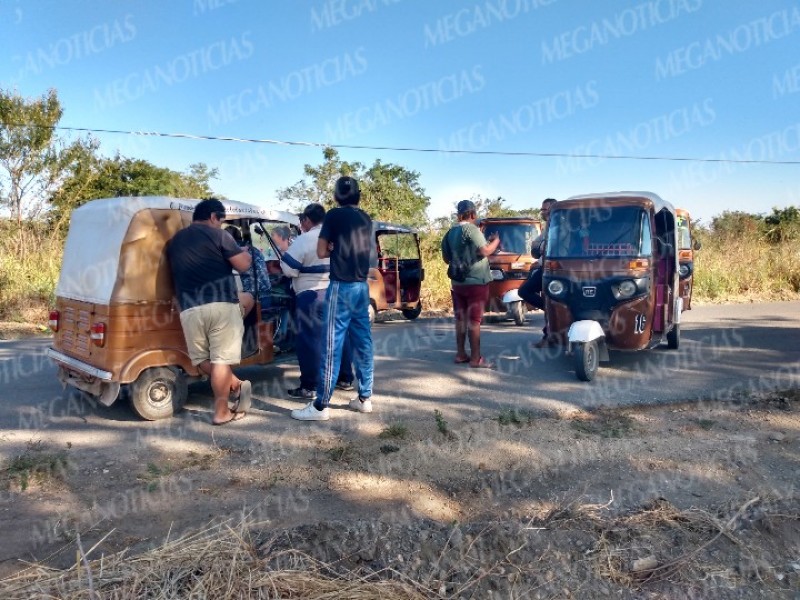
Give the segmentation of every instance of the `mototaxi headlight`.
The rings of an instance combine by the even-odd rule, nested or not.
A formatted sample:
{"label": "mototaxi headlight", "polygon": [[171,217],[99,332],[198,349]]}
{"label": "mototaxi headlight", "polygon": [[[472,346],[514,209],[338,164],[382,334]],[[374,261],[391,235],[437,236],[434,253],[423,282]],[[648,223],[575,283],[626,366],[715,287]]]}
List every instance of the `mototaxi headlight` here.
{"label": "mototaxi headlight", "polygon": [[629,298],[633,296],[637,291],[637,287],[635,282],[631,280],[624,280],[618,284],[617,289],[617,294],[618,298]]}
{"label": "mototaxi headlight", "polygon": [[549,282],[547,288],[549,293],[554,296],[559,296],[563,295],[566,291],[566,285],[561,281],[556,279]]}
{"label": "mototaxi headlight", "polygon": [[679,276],[683,278],[684,277],[686,277],[689,273],[689,266],[686,264],[680,264],[679,267]]}
{"label": "mototaxi headlight", "polygon": [[496,281],[503,280],[504,278],[504,274],[502,270],[495,269],[491,269],[490,272],[491,278]]}

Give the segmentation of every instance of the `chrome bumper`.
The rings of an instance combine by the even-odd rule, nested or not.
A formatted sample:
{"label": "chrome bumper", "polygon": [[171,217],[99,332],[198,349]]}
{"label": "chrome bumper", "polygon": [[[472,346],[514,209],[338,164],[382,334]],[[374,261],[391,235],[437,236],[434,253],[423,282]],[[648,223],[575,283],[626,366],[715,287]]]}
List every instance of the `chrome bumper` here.
{"label": "chrome bumper", "polygon": [[47,356],[55,361],[64,365],[69,368],[102,381],[110,382],[112,379],[112,373],[107,371],[96,368],[79,360],[66,355],[51,348],[47,348],[45,352]]}

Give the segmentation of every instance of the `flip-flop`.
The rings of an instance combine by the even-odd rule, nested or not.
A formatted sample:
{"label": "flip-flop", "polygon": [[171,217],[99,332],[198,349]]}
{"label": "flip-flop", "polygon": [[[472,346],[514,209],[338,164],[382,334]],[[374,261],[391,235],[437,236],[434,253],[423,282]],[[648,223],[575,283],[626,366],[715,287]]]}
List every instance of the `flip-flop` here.
{"label": "flip-flop", "polygon": [[246,414],[245,412],[240,412],[236,411],[238,412],[233,412],[230,418],[224,421],[217,422],[212,420],[211,422],[213,426],[220,426],[236,421],[240,420],[244,418]]}
{"label": "flip-flop", "polygon": [[247,412],[251,408],[252,400],[252,383],[248,380],[242,380],[238,396],[229,404],[229,407],[232,412],[239,413]]}
{"label": "flip-flop", "polygon": [[495,365],[485,360],[482,356],[477,364],[470,363],[470,367],[475,368],[479,368],[494,369]]}
{"label": "flip-flop", "polygon": [[469,357],[461,358],[456,357],[454,361],[455,364],[464,364],[470,362],[470,358]]}

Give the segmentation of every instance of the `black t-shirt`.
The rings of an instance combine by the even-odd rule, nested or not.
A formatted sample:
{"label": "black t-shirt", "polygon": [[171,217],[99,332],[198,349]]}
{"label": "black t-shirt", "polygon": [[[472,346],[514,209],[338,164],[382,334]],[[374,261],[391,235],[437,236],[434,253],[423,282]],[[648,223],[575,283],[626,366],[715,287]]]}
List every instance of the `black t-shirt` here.
{"label": "black t-shirt", "polygon": [[349,282],[367,281],[371,250],[374,243],[372,239],[372,221],[368,214],[359,208],[352,206],[343,206],[332,209],[326,213],[320,233],[321,238],[333,243],[333,248],[330,259],[330,280]]}
{"label": "black t-shirt", "polygon": [[167,252],[171,267],[176,294],[181,311],[197,306],[214,302],[239,303],[236,285],[229,259],[243,251],[230,234],[223,230],[205,225],[193,223],[189,227],[178,232],[169,243]]}

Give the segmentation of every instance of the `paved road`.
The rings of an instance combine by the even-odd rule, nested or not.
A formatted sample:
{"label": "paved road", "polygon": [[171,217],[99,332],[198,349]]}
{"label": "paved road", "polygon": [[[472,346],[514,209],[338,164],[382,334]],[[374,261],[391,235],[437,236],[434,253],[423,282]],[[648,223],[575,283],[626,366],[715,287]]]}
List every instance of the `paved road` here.
{"label": "paved road", "polygon": [[[441,410],[450,423],[481,419],[512,407],[536,413],[561,413],[591,408],[717,398],[730,399],[752,391],[779,389],[800,385],[800,302],[697,307],[683,316],[681,349],[672,352],[663,347],[649,352],[627,353],[612,352],[610,363],[604,363],[595,381],[588,383],[576,381],[571,360],[554,350],[531,350],[529,344],[538,339],[542,321],[541,313],[530,314],[526,326],[518,327],[508,320],[484,325],[484,354],[497,362],[498,370],[475,369],[453,364],[454,348],[452,319],[425,319],[379,323],[373,327],[376,350],[375,414],[368,419],[345,410],[335,410],[332,422],[311,427],[333,427],[338,434],[353,428],[374,427],[401,420],[432,420],[433,410]],[[40,338],[0,343],[0,458],[6,457],[34,438],[59,444],[89,435],[94,445],[118,444],[144,433],[165,435],[179,427],[182,437],[208,440],[210,396],[207,384],[193,385],[186,413],[165,423],[140,422],[122,400],[109,409],[92,406],[77,394],[62,392],[53,365],[42,353],[50,340]],[[255,383],[256,410],[238,425],[214,429],[219,439],[234,430],[248,438],[266,430],[279,435],[309,424],[292,423],[287,412],[298,405],[285,398],[285,388],[296,386],[297,369],[294,363],[240,370]],[[338,391],[334,402],[345,404],[347,397]]]}

